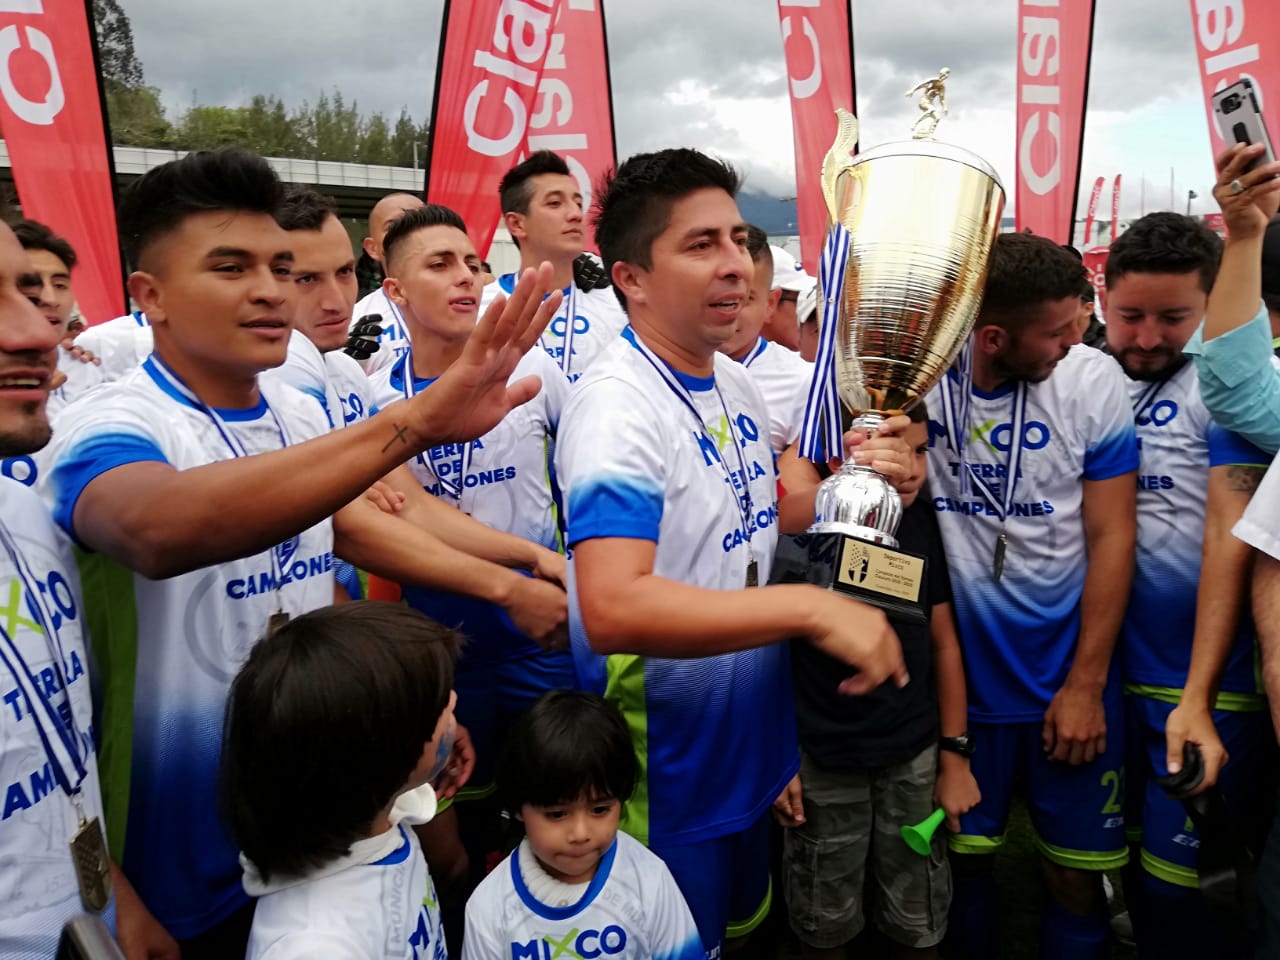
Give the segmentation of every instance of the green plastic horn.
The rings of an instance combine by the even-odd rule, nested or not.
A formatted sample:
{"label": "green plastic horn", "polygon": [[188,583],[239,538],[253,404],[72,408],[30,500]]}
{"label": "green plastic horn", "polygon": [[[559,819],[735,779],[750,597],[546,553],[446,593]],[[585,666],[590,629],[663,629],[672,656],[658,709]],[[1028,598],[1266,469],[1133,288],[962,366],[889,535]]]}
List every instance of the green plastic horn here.
{"label": "green plastic horn", "polygon": [[922,856],[930,856],[932,836],[945,818],[945,810],[939,807],[925,820],[916,825],[909,825],[901,827],[901,835],[908,846],[916,853]]}

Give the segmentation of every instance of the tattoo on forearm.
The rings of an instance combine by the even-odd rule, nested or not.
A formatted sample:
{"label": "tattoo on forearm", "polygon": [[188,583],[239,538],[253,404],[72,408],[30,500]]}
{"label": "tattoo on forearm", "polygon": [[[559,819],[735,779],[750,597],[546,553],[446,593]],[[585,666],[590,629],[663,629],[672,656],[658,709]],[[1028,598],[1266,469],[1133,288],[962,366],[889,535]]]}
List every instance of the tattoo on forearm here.
{"label": "tattoo on forearm", "polygon": [[382,453],[388,452],[397,441],[407,446],[408,445],[407,434],[407,428],[397,424],[394,436],[388,442],[382,449]]}
{"label": "tattoo on forearm", "polygon": [[1228,488],[1234,492],[1251,494],[1256,491],[1266,472],[1266,468],[1258,466],[1238,465],[1230,465],[1227,471]]}

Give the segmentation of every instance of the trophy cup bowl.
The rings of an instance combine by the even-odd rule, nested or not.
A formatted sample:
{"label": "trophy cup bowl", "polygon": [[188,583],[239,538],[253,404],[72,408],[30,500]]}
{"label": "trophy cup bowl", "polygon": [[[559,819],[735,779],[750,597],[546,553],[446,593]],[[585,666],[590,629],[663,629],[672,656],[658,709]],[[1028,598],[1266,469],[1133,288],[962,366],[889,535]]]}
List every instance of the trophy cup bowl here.
{"label": "trophy cup bowl", "polygon": [[[841,404],[854,417],[851,426],[873,432],[887,418],[920,403],[951,366],[971,332],[980,306],[991,250],[1000,225],[1005,193],[996,173],[985,161],[963,148],[924,138],[883,144],[851,158],[829,158],[823,187],[831,217],[848,232],[848,260],[842,276],[821,296],[838,298],[839,312],[834,351],[837,390]],[[810,579],[850,593],[908,619],[923,620],[924,559],[899,550],[895,534],[903,513],[900,497],[883,475],[848,461],[818,488],[810,544]]]}

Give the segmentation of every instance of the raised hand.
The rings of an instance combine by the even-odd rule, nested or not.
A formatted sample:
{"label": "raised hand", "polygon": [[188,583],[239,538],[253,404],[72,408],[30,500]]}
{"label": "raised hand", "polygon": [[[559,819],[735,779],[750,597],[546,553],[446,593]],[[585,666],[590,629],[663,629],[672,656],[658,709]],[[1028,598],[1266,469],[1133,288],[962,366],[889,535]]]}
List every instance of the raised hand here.
{"label": "raised hand", "polygon": [[1238,239],[1261,236],[1280,206],[1280,161],[1261,165],[1246,173],[1245,168],[1265,152],[1262,144],[1237,144],[1216,157],[1217,182],[1214,188],[1214,196],[1222,211],[1229,236]]}

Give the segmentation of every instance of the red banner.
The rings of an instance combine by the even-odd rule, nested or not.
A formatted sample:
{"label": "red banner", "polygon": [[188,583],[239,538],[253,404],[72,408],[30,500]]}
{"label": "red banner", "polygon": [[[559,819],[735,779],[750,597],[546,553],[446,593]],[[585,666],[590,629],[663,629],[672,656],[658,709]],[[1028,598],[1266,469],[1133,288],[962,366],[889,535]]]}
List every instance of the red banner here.
{"label": "red banner", "polygon": [[1119,233],[1120,225],[1120,218],[1119,214],[1121,190],[1121,174],[1117,174],[1114,179],[1112,192],[1111,213],[1111,241],[1113,244]]}
{"label": "red banner", "polygon": [[[1092,230],[1096,215],[1097,208],[1105,181],[1105,177],[1098,177],[1092,189],[1085,219],[1083,245],[1087,247],[1092,239]],[[1068,240],[1062,242],[1070,242],[1070,237]]]}
{"label": "red banner", "polygon": [[1191,9],[1206,108],[1214,156],[1223,151],[1232,140],[1224,138],[1215,121],[1211,99],[1214,92],[1243,78],[1251,79],[1257,93],[1273,145],[1280,149],[1280,5],[1274,0],[1191,0]]}
{"label": "red banner", "polygon": [[98,323],[123,314],[125,305],[115,215],[110,148],[106,140],[91,31],[83,0],[0,0],[0,122],[24,216],[41,222],[71,243],[79,260],[71,278],[79,308],[87,323]]}
{"label": "red banner", "polygon": [[478,251],[486,257],[501,214],[497,188],[504,173],[515,164],[524,146],[560,0],[471,0],[445,3],[432,117],[427,174],[427,200],[450,207],[462,216]]}
{"label": "red banner", "polygon": [[1089,273],[1089,278],[1096,291],[1095,309],[1101,319],[1104,316],[1102,307],[1105,285],[1105,268],[1109,253],[1109,246],[1100,246],[1088,249],[1083,254],[1083,262]]}
{"label": "red banner", "polygon": [[780,23],[790,87],[795,148],[798,225],[804,268],[815,276],[828,225],[828,214],[820,185],[821,164],[834,139],[837,127],[835,111],[838,106],[856,115],[851,23],[848,0],[778,0]]}
{"label": "red banner", "polygon": [[[548,149],[563,157],[580,185],[585,210],[591,210],[594,186],[615,163],[614,130],[604,17],[601,0],[564,0],[556,20],[537,93],[536,108],[529,120],[525,154]],[[588,239],[588,248],[595,251],[594,240]]]}
{"label": "red banner", "polygon": [[1016,226],[1067,244],[1073,235],[1088,80],[1094,9],[1094,0],[1019,0]]}

